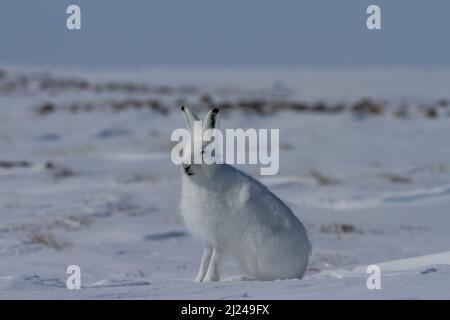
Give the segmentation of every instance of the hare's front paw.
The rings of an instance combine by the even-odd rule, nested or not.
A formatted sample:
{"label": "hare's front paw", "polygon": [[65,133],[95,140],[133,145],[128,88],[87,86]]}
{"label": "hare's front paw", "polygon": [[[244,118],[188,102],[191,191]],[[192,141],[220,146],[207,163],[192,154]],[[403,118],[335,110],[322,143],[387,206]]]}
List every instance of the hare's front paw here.
{"label": "hare's front paw", "polygon": [[204,277],[204,275],[199,273],[195,278],[194,281],[197,282],[202,282]]}
{"label": "hare's front paw", "polygon": [[211,260],[209,264],[208,269],[205,276],[203,280],[205,282],[219,281],[220,279],[220,274],[219,272],[221,260],[221,251],[215,248],[214,248],[212,253]]}
{"label": "hare's front paw", "polygon": [[220,280],[220,276],[218,272],[208,272],[203,280],[203,282],[215,282]]}
{"label": "hare's front paw", "polygon": [[206,245],[202,258],[200,265],[200,267],[196,277],[194,281],[197,282],[202,282],[205,277],[206,273],[207,273],[211,258],[213,251],[213,249],[211,245]]}

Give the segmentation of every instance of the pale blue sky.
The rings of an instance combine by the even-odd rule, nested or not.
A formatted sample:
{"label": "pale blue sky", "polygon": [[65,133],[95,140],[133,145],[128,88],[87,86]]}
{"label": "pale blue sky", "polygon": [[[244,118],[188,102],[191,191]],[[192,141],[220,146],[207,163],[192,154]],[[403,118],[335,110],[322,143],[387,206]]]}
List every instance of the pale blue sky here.
{"label": "pale blue sky", "polygon": [[[0,63],[53,66],[90,67],[193,66],[218,67],[326,67],[403,66],[450,66],[450,0],[386,0],[382,1],[346,0],[162,0],[81,0],[76,1],[56,0],[0,0]],[[66,15],[65,8],[70,4],[79,4],[82,10],[82,31],[68,31],[65,26]],[[382,11],[382,31],[369,31],[365,26],[367,4],[380,4]]]}

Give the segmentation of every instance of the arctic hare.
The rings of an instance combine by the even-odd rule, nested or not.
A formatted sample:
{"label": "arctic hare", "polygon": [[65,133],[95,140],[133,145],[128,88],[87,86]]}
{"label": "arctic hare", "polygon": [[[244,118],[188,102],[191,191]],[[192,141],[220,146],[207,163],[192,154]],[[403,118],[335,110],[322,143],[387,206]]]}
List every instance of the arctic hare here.
{"label": "arctic hare", "polygon": [[[228,255],[235,258],[243,271],[242,275],[229,278],[229,280],[268,280],[302,278],[306,269],[311,248],[305,227],[285,204],[262,184],[255,179],[227,164],[190,164],[186,161],[182,166],[182,191],[181,208],[183,217],[189,230],[206,243],[198,273],[195,280],[199,282],[219,281],[220,277],[219,267],[224,256]],[[203,122],[203,130],[216,128],[219,109],[211,109]],[[199,121],[197,116],[186,107],[181,108],[192,134],[194,121]],[[203,153],[204,143],[199,150],[192,149],[192,153]],[[203,139],[195,136],[191,139]]]}

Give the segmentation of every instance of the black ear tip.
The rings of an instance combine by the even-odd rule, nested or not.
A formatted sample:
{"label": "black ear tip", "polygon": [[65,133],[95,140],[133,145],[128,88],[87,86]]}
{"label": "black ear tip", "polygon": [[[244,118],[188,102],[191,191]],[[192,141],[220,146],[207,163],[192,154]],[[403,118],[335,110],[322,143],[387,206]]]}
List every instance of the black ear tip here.
{"label": "black ear tip", "polygon": [[185,106],[181,106],[181,111],[185,111]]}
{"label": "black ear tip", "polygon": [[218,114],[219,113],[219,109],[217,108],[213,108],[212,112],[215,114]]}

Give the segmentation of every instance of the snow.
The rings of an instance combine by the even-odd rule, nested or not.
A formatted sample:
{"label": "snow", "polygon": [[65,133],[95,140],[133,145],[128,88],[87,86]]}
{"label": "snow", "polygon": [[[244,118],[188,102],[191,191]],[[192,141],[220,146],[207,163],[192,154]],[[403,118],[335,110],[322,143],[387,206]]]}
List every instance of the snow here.
{"label": "snow", "polygon": [[[433,105],[440,99],[449,98],[450,70],[388,70],[375,72],[335,70],[276,71],[148,70],[136,73],[132,72],[54,71],[56,75],[81,77],[95,81],[134,81],[151,85],[195,86],[199,89],[193,93],[170,93],[89,92],[81,90],[41,91],[34,83],[32,89],[0,92],[0,161],[27,161],[30,165],[0,166],[0,299],[7,299],[293,299],[403,299],[450,298],[450,150],[448,146],[450,116],[444,110],[438,118],[430,119],[417,112],[404,119],[395,118],[389,112],[381,116],[356,117],[350,113],[326,114],[285,111],[266,116],[236,111],[227,112],[221,120],[221,128],[280,128],[280,172],[275,176],[259,176],[259,166],[242,166],[243,170],[258,178],[287,203],[306,226],[314,248],[308,271],[303,279],[267,282],[249,281],[193,283],[203,249],[202,244],[187,233],[179,213],[180,170],[170,162],[170,134],[174,128],[184,127],[184,120],[178,110],[177,99],[196,101],[207,92],[216,99],[230,99],[280,94],[280,85],[284,99],[324,100],[332,102],[353,101],[365,96],[388,102],[389,108],[405,102],[414,106]],[[135,97],[164,100],[171,109],[167,116],[151,110],[114,111],[105,108],[76,112],[65,111],[63,107],[75,102],[101,103]],[[69,290],[65,287],[67,266],[75,264],[81,267],[82,290]],[[381,290],[367,289],[367,265],[377,264],[381,269]],[[56,105],[56,111],[46,115],[35,113],[36,107],[48,100]],[[230,260],[223,265],[223,278],[238,273],[235,263]],[[34,72],[23,69],[20,74],[28,76]],[[15,73],[6,68],[8,77],[16,77]]]}

